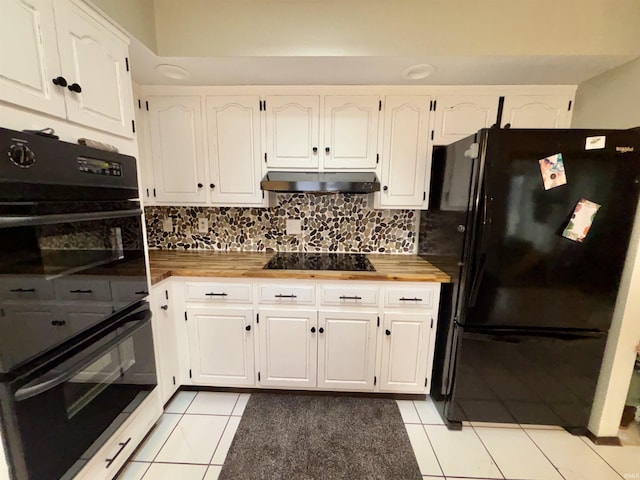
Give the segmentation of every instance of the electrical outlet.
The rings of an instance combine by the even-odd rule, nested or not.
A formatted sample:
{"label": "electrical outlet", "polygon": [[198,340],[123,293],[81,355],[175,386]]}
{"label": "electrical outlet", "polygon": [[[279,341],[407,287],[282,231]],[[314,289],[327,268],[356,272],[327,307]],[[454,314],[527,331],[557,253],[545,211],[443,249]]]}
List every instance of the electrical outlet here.
{"label": "electrical outlet", "polygon": [[201,233],[207,233],[208,231],[208,222],[207,218],[198,218],[198,232]]}
{"label": "electrical outlet", "polygon": [[173,232],[173,225],[172,218],[170,217],[165,217],[162,223],[162,227],[164,232]]}
{"label": "electrical outlet", "polygon": [[289,235],[297,235],[301,234],[301,219],[287,219],[286,222],[286,234]]}

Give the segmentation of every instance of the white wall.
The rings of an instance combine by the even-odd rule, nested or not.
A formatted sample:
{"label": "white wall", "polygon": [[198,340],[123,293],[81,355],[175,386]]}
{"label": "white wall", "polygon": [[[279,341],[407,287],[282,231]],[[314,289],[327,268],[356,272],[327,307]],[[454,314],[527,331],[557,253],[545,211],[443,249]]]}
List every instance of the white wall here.
{"label": "white wall", "polygon": [[[610,332],[589,426],[590,430],[598,436],[617,436],[621,416],[633,370],[633,366],[636,355],[635,346],[640,339],[640,207],[637,213],[634,229]],[[640,125],[640,58],[634,61],[603,74],[579,85],[576,96],[572,127],[577,128],[627,128]]]}
{"label": "white wall", "polygon": [[164,56],[308,56],[492,55],[640,55],[640,0],[493,0],[473,1],[451,0],[244,0],[154,0],[158,54]]}
{"label": "white wall", "polygon": [[153,0],[90,0],[90,3],[96,6],[112,19],[152,50],[156,51],[156,32],[155,27],[154,4]]}

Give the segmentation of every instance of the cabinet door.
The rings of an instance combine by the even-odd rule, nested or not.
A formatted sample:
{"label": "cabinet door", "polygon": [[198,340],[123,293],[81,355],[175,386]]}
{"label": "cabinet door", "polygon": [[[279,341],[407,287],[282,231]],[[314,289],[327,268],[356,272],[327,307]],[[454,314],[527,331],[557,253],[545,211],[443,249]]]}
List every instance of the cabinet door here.
{"label": "cabinet door", "polygon": [[0,99],[2,100],[64,118],[66,114],[64,99],[65,87],[52,84],[52,79],[61,75],[51,0],[4,0],[0,6]]}
{"label": "cabinet door", "polygon": [[570,106],[571,98],[565,95],[553,96],[530,96],[518,95],[516,96],[506,96],[505,99],[501,124],[502,127],[510,123],[511,128],[569,128],[571,119],[571,115]]}
{"label": "cabinet door", "polygon": [[318,387],[325,388],[364,391],[373,390],[374,384],[377,323],[377,313],[343,312],[320,312],[318,326]]}
{"label": "cabinet door", "polygon": [[188,319],[187,323],[193,384],[201,384],[215,386],[254,385],[254,367],[253,310],[249,309],[219,308],[187,308]]}
{"label": "cabinet door", "polygon": [[125,63],[128,53],[127,44],[108,30],[100,23],[83,10],[69,2],[55,2],[55,17],[62,74],[70,85],[76,84],[80,86],[81,91],[66,90],[67,117],[71,121],[130,138],[133,136],[132,123],[133,118],[132,107],[131,79]]}
{"label": "cabinet door", "polygon": [[175,311],[173,305],[169,300],[168,286],[152,287],[151,296],[152,322],[156,355],[156,361],[158,369],[158,381],[162,403],[166,403],[177,389],[179,385],[177,380],[179,375],[178,349],[176,340],[175,317]]}
{"label": "cabinet door", "polygon": [[19,305],[5,305],[0,310],[0,342],[4,343],[2,351],[7,357],[0,358],[0,362],[7,368],[12,367],[60,342],[65,338],[62,330],[63,326],[58,323],[59,319],[52,306],[33,304],[21,304]]}
{"label": "cabinet door", "polygon": [[151,147],[157,202],[172,203],[206,203],[202,124],[201,101],[199,96],[159,96],[149,98],[149,114]]}
{"label": "cabinet door", "polygon": [[384,142],[382,158],[382,181],[383,189],[380,195],[380,207],[394,207],[421,208],[427,196],[425,175],[429,168],[428,161],[429,109],[431,97],[427,96],[387,96],[385,99]]}
{"label": "cabinet door", "polygon": [[223,203],[237,205],[261,205],[263,200],[260,184],[262,169],[262,154],[260,128],[260,98],[255,96],[206,97],[206,115],[208,144],[209,178],[210,199],[214,203]]}
{"label": "cabinet door", "polygon": [[290,387],[316,387],[317,343],[317,311],[283,310],[266,310],[259,311],[259,339],[260,361],[259,370],[261,374],[259,385]]}
{"label": "cabinet door", "polygon": [[274,168],[306,169],[318,167],[319,113],[319,96],[266,96],[266,103],[267,167]]}
{"label": "cabinet door", "polygon": [[324,96],[324,149],[321,153],[324,157],[324,167],[334,169],[375,169],[376,165],[379,106],[380,98],[376,96]]}
{"label": "cabinet door", "polygon": [[497,122],[497,116],[499,96],[438,96],[436,100],[436,107],[433,145],[447,145],[472,134],[483,128],[489,128]]}
{"label": "cabinet door", "polygon": [[394,313],[385,313],[384,317],[382,337],[382,350],[380,391],[386,391],[416,393],[424,393],[426,386],[427,363],[431,318],[430,314]]}

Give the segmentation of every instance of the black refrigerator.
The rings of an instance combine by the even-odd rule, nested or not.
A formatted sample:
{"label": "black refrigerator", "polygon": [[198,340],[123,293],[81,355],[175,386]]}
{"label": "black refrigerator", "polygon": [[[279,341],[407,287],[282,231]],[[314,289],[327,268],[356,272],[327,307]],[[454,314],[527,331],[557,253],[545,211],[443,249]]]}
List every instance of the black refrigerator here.
{"label": "black refrigerator", "polygon": [[473,136],[434,150],[429,210],[421,213],[420,254],[435,263],[444,257],[455,270],[452,283],[443,287],[439,317],[431,395],[449,428],[461,428],[462,421],[557,425],[578,434],[586,431],[634,221],[640,190],[640,134],[637,130],[519,130],[483,129]]}

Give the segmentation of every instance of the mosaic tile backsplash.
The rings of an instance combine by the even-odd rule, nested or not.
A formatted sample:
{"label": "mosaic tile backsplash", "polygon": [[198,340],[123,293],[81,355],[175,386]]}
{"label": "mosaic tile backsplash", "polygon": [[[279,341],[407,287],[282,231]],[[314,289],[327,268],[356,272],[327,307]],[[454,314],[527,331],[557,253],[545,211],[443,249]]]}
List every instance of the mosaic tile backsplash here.
{"label": "mosaic tile backsplash", "polygon": [[[369,207],[367,195],[332,194],[328,195],[277,194],[275,205],[269,208],[205,207],[175,207],[153,206],[145,208],[149,247],[156,249],[252,251],[263,251],[270,248],[276,251],[315,252],[414,253],[417,228],[416,219],[417,212],[412,210],[375,210]],[[286,235],[286,219],[300,219],[302,224],[302,235]],[[198,233],[198,218],[207,218],[209,228],[207,233]],[[163,219],[170,216],[173,223],[173,232],[163,232]]]}

